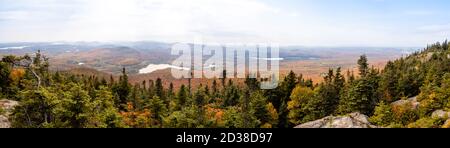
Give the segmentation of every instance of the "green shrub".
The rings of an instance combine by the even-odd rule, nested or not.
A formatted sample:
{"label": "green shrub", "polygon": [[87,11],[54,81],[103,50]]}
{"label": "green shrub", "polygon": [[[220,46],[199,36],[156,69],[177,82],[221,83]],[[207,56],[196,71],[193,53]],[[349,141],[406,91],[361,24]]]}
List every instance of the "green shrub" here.
{"label": "green shrub", "polygon": [[444,124],[445,120],[436,118],[425,117],[427,118],[422,118],[413,123],[409,124],[408,127],[409,128],[439,128]]}
{"label": "green shrub", "polygon": [[369,118],[369,122],[370,122],[376,125],[381,126],[386,126],[390,125],[393,121],[394,117],[392,110],[392,108],[387,104],[381,101],[375,109],[374,115]]}
{"label": "green shrub", "polygon": [[386,127],[388,128],[405,128],[405,126],[399,123],[393,123],[395,122],[391,123],[391,124]]}

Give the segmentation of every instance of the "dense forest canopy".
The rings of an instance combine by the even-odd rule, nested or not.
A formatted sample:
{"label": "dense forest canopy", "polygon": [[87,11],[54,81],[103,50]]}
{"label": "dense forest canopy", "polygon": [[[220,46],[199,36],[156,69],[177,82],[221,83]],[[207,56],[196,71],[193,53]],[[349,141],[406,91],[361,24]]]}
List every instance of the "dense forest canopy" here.
{"label": "dense forest canopy", "polygon": [[[49,71],[49,60],[38,51],[33,57],[26,55],[22,57],[12,56],[4,56],[0,63],[0,98],[20,101],[20,105],[14,109],[11,118],[13,127],[40,128],[290,128],[303,123],[319,119],[331,115],[342,115],[355,112],[359,112],[369,116],[372,123],[384,127],[448,127],[443,119],[431,117],[433,111],[450,109],[450,49],[449,44],[446,40],[444,43],[435,43],[420,51],[394,61],[389,61],[383,69],[377,69],[368,64],[368,58],[363,54],[358,61],[358,71],[344,71],[340,68],[330,69],[323,82],[316,84],[311,80],[303,78],[301,74],[290,73],[284,77],[276,89],[268,90],[259,89],[259,80],[250,78],[245,79],[245,87],[240,87],[231,80],[225,78],[214,80],[211,86],[201,85],[195,89],[184,85],[175,91],[172,84],[165,88],[162,79],[148,80],[138,84],[130,84],[125,67],[119,79],[112,78],[107,79],[99,77]],[[415,96],[420,104],[418,108],[411,108],[410,104],[395,106],[390,104],[400,100],[405,100]]]}

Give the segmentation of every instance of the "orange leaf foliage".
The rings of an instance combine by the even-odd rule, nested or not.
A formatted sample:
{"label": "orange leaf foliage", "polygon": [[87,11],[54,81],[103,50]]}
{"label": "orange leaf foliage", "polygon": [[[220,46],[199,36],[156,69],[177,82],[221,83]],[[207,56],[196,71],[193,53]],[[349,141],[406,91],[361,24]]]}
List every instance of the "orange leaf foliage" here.
{"label": "orange leaf foliage", "polygon": [[9,77],[14,81],[12,82],[17,82],[21,80],[24,76],[25,74],[25,70],[22,68],[14,68],[11,72]]}

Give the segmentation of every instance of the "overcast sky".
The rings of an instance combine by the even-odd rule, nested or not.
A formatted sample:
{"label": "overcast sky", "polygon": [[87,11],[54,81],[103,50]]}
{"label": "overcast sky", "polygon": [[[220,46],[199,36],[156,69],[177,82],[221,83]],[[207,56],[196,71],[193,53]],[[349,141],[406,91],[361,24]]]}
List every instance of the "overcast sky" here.
{"label": "overcast sky", "polygon": [[199,37],[208,42],[226,43],[231,42],[245,43],[249,42],[253,43],[268,42],[289,45],[320,46],[421,46],[448,38],[450,33],[450,1],[446,0],[0,0],[0,42],[49,41],[129,41],[148,40],[172,42],[190,42]]}

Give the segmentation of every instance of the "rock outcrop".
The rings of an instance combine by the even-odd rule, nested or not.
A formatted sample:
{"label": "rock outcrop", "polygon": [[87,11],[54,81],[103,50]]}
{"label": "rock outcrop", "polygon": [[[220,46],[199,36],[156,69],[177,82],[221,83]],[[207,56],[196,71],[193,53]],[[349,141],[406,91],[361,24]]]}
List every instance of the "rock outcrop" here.
{"label": "rock outcrop", "polygon": [[353,113],[348,115],[342,116],[330,116],[314,121],[308,122],[297,126],[294,128],[378,128],[377,126],[373,125],[368,121],[368,117],[366,115],[359,113]]}
{"label": "rock outcrop", "polygon": [[414,110],[419,108],[420,102],[417,101],[417,97],[413,97],[405,100],[401,100],[391,103],[392,107],[405,106],[403,105],[411,104],[411,108],[414,109]]}
{"label": "rock outcrop", "polygon": [[433,118],[437,118],[450,119],[450,112],[447,112],[443,110],[437,110],[433,112],[432,115]]}
{"label": "rock outcrop", "polygon": [[8,100],[2,99],[4,100],[0,100],[0,108],[5,112],[0,115],[0,128],[10,128],[11,126],[10,122],[8,118],[8,117],[16,105],[17,106],[19,103],[16,101]]}
{"label": "rock outcrop", "polygon": [[442,128],[450,128],[450,112],[449,112],[442,110],[437,110],[433,112],[431,116],[433,118],[447,119],[445,120],[447,121],[443,124]]}

